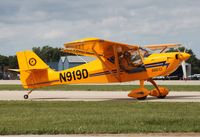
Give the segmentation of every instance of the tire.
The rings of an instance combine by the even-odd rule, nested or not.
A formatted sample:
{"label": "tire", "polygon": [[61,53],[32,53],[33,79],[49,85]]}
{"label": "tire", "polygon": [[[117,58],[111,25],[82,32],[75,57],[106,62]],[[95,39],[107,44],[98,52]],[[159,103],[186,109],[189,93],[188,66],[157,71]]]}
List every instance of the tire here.
{"label": "tire", "polygon": [[25,94],[24,97],[24,99],[28,99],[28,95]]}
{"label": "tire", "polygon": [[140,100],[144,100],[148,97],[146,96],[142,97],[136,99]]}
{"label": "tire", "polygon": [[159,96],[156,98],[163,99],[167,96],[165,95],[161,96]]}

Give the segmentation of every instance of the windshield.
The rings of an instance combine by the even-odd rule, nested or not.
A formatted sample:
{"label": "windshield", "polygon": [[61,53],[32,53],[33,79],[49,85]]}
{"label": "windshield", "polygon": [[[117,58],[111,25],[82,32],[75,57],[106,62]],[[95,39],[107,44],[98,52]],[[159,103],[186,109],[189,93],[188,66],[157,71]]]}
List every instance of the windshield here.
{"label": "windshield", "polygon": [[153,53],[151,50],[143,48],[140,48],[139,50],[142,57],[145,58],[149,56]]}

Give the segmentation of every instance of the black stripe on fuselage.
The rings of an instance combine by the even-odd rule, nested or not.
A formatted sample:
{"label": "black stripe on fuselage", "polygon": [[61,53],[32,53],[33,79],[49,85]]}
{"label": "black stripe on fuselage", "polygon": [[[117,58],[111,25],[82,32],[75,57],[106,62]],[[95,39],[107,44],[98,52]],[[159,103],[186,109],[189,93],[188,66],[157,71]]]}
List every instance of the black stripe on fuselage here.
{"label": "black stripe on fuselage", "polygon": [[[111,74],[110,71],[103,71],[105,72],[100,72],[92,74],[90,74],[90,77],[97,76],[105,75],[110,74]],[[112,70],[113,73],[117,73],[117,70]]]}
{"label": "black stripe on fuselage", "polygon": [[161,61],[163,62],[159,62],[147,64],[145,64],[146,69],[147,68],[151,68],[160,66],[164,66],[166,62],[167,61]]}

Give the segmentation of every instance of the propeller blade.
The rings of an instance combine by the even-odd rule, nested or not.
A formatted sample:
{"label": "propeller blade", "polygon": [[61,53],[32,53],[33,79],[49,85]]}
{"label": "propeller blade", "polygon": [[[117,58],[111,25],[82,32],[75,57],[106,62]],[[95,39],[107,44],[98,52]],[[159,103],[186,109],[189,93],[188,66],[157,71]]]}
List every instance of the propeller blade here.
{"label": "propeller blade", "polygon": [[186,53],[186,47],[184,50],[184,53]]}
{"label": "propeller blade", "polygon": [[183,75],[183,79],[187,79],[186,68],[185,60],[184,62],[183,60],[181,64],[182,65]]}

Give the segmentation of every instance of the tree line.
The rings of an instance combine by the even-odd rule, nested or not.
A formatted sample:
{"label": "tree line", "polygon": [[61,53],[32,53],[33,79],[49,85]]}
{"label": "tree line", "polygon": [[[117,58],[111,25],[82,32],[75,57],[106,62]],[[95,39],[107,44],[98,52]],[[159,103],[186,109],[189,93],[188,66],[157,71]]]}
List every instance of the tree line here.
{"label": "tree line", "polygon": [[[48,46],[45,46],[41,47],[33,47],[32,49],[40,58],[46,62],[58,62],[61,56],[72,55],[72,54],[62,52],[61,49],[62,48],[55,48]],[[6,56],[0,55],[0,67],[7,66],[10,68],[15,69],[19,69],[16,55],[12,56]],[[200,74],[200,59],[198,59],[191,49],[187,49],[186,52],[190,54],[191,56],[187,62],[191,64],[192,68],[192,74]],[[179,49],[182,51],[185,49],[183,48]],[[168,50],[171,51],[175,51],[173,50]]]}

